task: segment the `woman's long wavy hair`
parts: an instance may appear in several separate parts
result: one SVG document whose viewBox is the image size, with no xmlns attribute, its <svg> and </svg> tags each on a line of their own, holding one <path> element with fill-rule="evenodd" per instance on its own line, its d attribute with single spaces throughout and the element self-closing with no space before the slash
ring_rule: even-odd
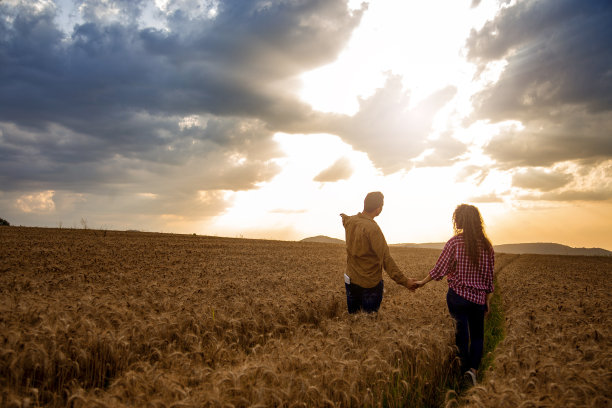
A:
<svg viewBox="0 0 612 408">
<path fill-rule="evenodd" d="M 485 233 L 482 218 L 478 209 L 474 206 L 466 204 L 462 204 L 457 206 L 453 214 L 453 223 L 455 234 L 463 234 L 466 252 L 471 263 L 477 266 L 479 263 L 479 250 L 483 247 L 488 251 L 493 251 L 492 245 Z"/>
</svg>

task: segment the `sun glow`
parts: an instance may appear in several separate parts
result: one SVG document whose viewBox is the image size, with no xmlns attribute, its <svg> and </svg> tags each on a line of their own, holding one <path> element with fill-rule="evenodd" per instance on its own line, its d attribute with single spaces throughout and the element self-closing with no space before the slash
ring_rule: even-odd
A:
<svg viewBox="0 0 612 408">
<path fill-rule="evenodd" d="M 299 239 L 309 236 L 321 234 L 343 239 L 343 232 L 338 215 L 342 212 L 354 214 L 362 210 L 363 196 L 369 191 L 382 191 L 385 196 L 385 210 L 377 220 L 390 243 L 409 242 L 438 241 L 448 238 L 452 232 L 450 217 L 456 205 L 469 200 L 470 196 L 477 194 L 480 188 L 469 179 L 465 182 L 458 182 L 456 178 L 462 166 L 427 168 L 418 168 L 385 176 L 375 168 L 365 153 L 356 151 L 334 135 L 293 135 L 278 133 L 275 138 L 287 156 L 279 161 L 282 171 L 273 180 L 260 186 L 259 190 L 235 193 L 233 207 L 207 227 L 206 233 L 255 238 Z M 353 174 L 347 179 L 331 182 L 314 182 L 316 175 L 333 164 L 340 157 L 348 158 L 353 168 Z M 488 214 L 489 210 L 483 208 L 483 213 Z M 488 203 L 482 207 L 492 207 Z"/>
<path fill-rule="evenodd" d="M 275 139 L 287 156 L 277 161 L 282 171 L 271 181 L 260 186 L 257 191 L 236 192 L 233 207 L 207 227 L 220 234 L 226 231 L 235 236 L 293 239 L 322 234 L 343 239 L 343 232 L 338 216 L 339 212 L 355 213 L 361 210 L 363 198 L 368 191 L 382 191 L 386 198 L 385 210 L 377 220 L 385 232 L 389 242 L 416 242 L 445 240 L 452 232 L 450 217 L 456 204 L 481 199 L 483 214 L 496 214 L 507 204 L 498 196 L 509 189 L 508 179 L 501 174 L 483 169 L 490 159 L 482 154 L 482 146 L 498 130 L 495 126 L 477 122 L 466 129 L 461 122 L 472 109 L 469 99 L 481 84 L 473 82 L 476 67 L 467 63 L 462 55 L 462 48 L 470 29 L 479 27 L 494 13 L 495 5 L 470 9 L 460 2 L 426 2 L 382 1 L 370 4 L 368 9 L 346 48 L 335 62 L 302 75 L 301 98 L 316 110 L 354 115 L 359 108 L 359 98 L 367 98 L 383 85 L 389 74 L 401 75 L 403 88 L 410 94 L 410 108 L 433 93 L 450 85 L 458 90 L 454 98 L 435 117 L 431 140 L 445 133 L 473 147 L 455 164 L 443 167 L 417 167 L 386 175 L 376 168 L 366 153 L 360 152 L 334 135 L 293 135 L 278 133 Z M 315 177 L 339 160 L 350 163 L 352 176 L 333 182 L 316 182 Z M 500 67 L 480 81 L 488 81 L 501 71 Z M 460 177 L 468 168 L 468 177 Z"/>
<path fill-rule="evenodd" d="M 416 103 L 435 91 L 451 84 L 462 85 L 462 89 L 471 83 L 476 69 L 466 62 L 462 54 L 465 39 L 472 28 L 479 27 L 495 12 L 495 4 L 481 5 L 476 9 L 468 9 L 463 2 L 432 1 L 428 2 L 382 1 L 369 4 L 368 9 L 346 48 L 335 62 L 302 75 L 303 85 L 300 96 L 318 110 L 352 114 L 358 110 L 357 97 L 366 97 L 383 84 L 388 73 L 402 75 L 404 86 L 411 91 L 412 103 Z M 498 66 L 488 78 L 502 71 Z"/>
</svg>

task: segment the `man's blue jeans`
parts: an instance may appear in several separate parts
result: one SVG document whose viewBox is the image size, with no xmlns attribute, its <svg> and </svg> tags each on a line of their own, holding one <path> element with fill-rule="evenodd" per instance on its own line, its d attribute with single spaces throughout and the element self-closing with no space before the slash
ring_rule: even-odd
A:
<svg viewBox="0 0 612 408">
<path fill-rule="evenodd" d="M 377 312 L 379 310 L 383 296 L 384 284 L 382 279 L 374 288 L 364 288 L 353 283 L 349 284 L 345 283 L 348 310 L 349 314 L 353 314 L 362 311 L 369 313 Z"/>
<path fill-rule="evenodd" d="M 455 337 L 461 361 L 461 367 L 462 373 L 472 368 L 477 370 L 480 364 L 483 352 L 484 334 L 484 317 L 486 306 L 477 304 L 467 300 L 456 294 L 450 287 L 447 294 L 447 301 L 449 312 L 456 322 L 456 330 Z"/>
</svg>

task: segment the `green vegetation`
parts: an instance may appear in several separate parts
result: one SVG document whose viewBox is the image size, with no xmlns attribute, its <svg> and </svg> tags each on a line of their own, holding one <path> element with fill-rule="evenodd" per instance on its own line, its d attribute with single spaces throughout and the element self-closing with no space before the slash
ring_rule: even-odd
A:
<svg viewBox="0 0 612 408">
<path fill-rule="evenodd" d="M 491 299 L 491 310 L 485 322 L 485 338 L 483 354 L 483 359 L 479 371 L 480 380 L 485 371 L 492 366 L 494 356 L 493 352 L 497 346 L 505 337 L 504 324 L 505 318 L 501 302 L 500 289 L 496 282 L 496 289 Z"/>
<path fill-rule="evenodd" d="M 493 353 L 499 343 L 503 340 L 505 335 L 504 326 L 505 319 L 501 299 L 499 286 L 496 278 L 495 283 L 496 289 L 491 299 L 490 305 L 491 309 L 488 315 L 485 319 L 485 325 L 483 358 L 479 370 L 478 380 L 481 381 L 485 373 L 492 365 L 494 357 Z M 459 399 L 464 392 L 472 385 L 466 384 L 462 381 L 462 374 L 459 369 L 458 360 L 449 369 L 447 375 L 441 378 L 437 390 L 436 397 L 427 402 L 427 407 L 437 407 L 445 405 L 445 399 Z M 408 406 L 417 406 L 415 405 L 405 405 Z"/>
<path fill-rule="evenodd" d="M 10 223 L 4 219 L 2 218 L 0 218 L 0 226 L 10 226 Z"/>
<path fill-rule="evenodd" d="M 410 373 L 404 370 L 396 370 L 389 383 L 389 387 L 383 402 L 383 407 L 393 407 L 397 406 L 408 407 L 435 407 L 444 406 L 446 398 L 457 399 L 470 387 L 462 381 L 462 374 L 459 369 L 458 361 L 448 360 L 444 367 L 432 368 L 433 372 L 424 377 L 422 381 L 410 377 Z M 497 346 L 503 339 L 505 335 L 504 328 L 504 314 L 501 302 L 500 290 L 496 281 L 495 285 L 496 289 L 491 299 L 491 310 L 485 321 L 484 346 L 483 357 L 479 371 L 479 381 L 482 380 L 483 375 L 492 365 L 494 356 L 493 352 Z M 429 382 L 433 378 L 433 384 Z"/>
<path fill-rule="evenodd" d="M 485 320 L 484 345 L 483 356 L 479 369 L 478 382 L 482 381 L 484 374 L 492 365 L 494 357 L 494 352 L 498 344 L 503 340 L 505 335 L 504 326 L 505 319 L 502 304 L 500 293 L 500 288 L 495 278 L 495 291 L 492 296 L 490 304 L 491 310 Z M 455 378 L 451 378 L 444 388 L 440 390 L 439 397 L 436 406 L 440 406 L 444 405 L 444 395 L 447 394 L 453 399 L 459 399 L 464 392 L 472 385 L 466 384 L 462 381 L 462 373 L 456 371 L 457 374 Z"/>
</svg>

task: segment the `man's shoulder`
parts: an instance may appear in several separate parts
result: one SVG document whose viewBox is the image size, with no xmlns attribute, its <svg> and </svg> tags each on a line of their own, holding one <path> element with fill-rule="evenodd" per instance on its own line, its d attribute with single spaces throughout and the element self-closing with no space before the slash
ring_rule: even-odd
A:
<svg viewBox="0 0 612 408">
<path fill-rule="evenodd" d="M 375 221 L 370 218 L 369 218 L 361 213 L 359 213 L 352 215 L 347 215 L 343 213 L 339 215 L 342 217 L 343 222 L 351 222 L 368 223 L 372 223 L 376 224 Z"/>
<path fill-rule="evenodd" d="M 348 215 L 344 213 L 341 213 L 340 215 L 342 219 L 342 221 L 345 225 L 347 222 L 351 222 L 355 220 L 357 216 L 357 214 L 355 215 Z"/>
<path fill-rule="evenodd" d="M 359 213 L 354 216 L 357 223 L 363 224 L 365 228 L 370 229 L 380 229 L 378 225 L 375 220 L 369 217 L 368 217 L 362 213 Z"/>
<path fill-rule="evenodd" d="M 344 227 L 355 231 L 356 230 L 361 231 L 361 233 L 369 233 L 381 231 L 377 223 L 372 219 L 368 217 L 363 215 L 364 214 L 360 213 L 350 216 L 344 215 L 346 214 L 341 214 Z"/>
</svg>

